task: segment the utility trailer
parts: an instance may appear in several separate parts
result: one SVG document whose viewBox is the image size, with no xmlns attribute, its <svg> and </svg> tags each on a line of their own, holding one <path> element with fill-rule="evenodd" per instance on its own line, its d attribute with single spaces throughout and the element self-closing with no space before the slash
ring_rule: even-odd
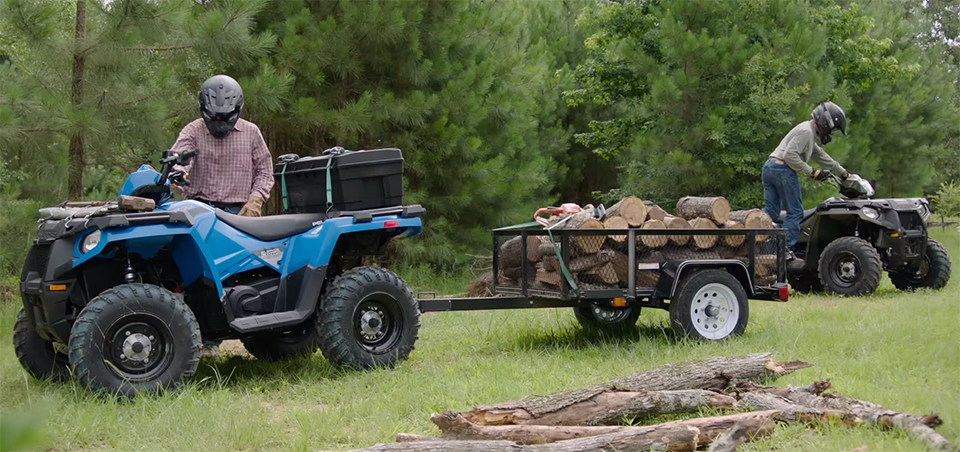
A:
<svg viewBox="0 0 960 452">
<path fill-rule="evenodd" d="M 784 229 L 586 229 L 551 230 L 534 227 L 516 227 L 493 230 L 493 296 L 468 298 L 417 298 L 421 312 L 538 308 L 573 308 L 579 322 L 586 327 L 612 329 L 635 324 L 643 307 L 669 310 L 671 326 L 678 336 L 701 340 L 719 340 L 745 332 L 749 316 L 749 300 L 788 301 L 788 287 L 786 283 L 786 234 Z M 517 271 L 501 269 L 505 242 L 519 240 L 522 263 Z M 601 263 L 586 271 L 579 262 L 590 262 L 590 258 Z M 599 243 L 601 250 L 594 254 L 585 253 L 584 248 L 597 248 Z M 543 253 L 531 252 L 530 246 L 538 246 Z M 539 255 L 539 262 L 531 259 Z"/>
</svg>

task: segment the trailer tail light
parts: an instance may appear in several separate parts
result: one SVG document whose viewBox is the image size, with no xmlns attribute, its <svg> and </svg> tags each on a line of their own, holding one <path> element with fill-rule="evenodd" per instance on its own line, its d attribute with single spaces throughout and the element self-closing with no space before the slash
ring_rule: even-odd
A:
<svg viewBox="0 0 960 452">
<path fill-rule="evenodd" d="M 788 301 L 789 297 L 789 287 L 785 286 L 779 288 L 779 296 L 778 298 L 782 301 Z"/>
<path fill-rule="evenodd" d="M 613 306 L 616 307 L 625 307 L 626 305 L 626 299 L 622 297 L 618 297 L 613 299 Z"/>
</svg>

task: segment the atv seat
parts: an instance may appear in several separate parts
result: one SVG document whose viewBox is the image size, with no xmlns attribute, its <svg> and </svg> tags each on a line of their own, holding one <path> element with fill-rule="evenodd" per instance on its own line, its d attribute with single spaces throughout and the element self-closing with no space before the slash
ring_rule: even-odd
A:
<svg viewBox="0 0 960 452">
<path fill-rule="evenodd" d="M 803 215 L 801 221 L 801 223 L 806 220 L 810 217 L 816 212 L 817 208 L 813 208 L 811 209 L 807 209 L 803 211 Z M 774 219 L 774 222 L 782 225 L 785 220 L 786 213 L 785 211 L 781 211 L 777 218 Z"/>
<path fill-rule="evenodd" d="M 326 215 L 322 213 L 293 214 L 259 217 L 248 217 L 230 214 L 220 209 L 216 209 L 216 217 L 230 226 L 255 238 L 262 241 L 274 241 L 305 232 L 318 225 L 326 219 Z"/>
</svg>

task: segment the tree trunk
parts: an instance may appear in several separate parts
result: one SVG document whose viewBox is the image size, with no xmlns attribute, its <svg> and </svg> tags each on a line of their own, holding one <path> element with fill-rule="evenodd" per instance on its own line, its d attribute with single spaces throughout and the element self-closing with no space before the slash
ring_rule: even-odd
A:
<svg viewBox="0 0 960 452">
<path fill-rule="evenodd" d="M 702 235 L 694 234 L 692 237 L 694 245 L 700 249 L 709 249 L 714 247 L 717 243 L 720 237 L 717 235 Z M 705 218 L 695 218 L 690 223 L 691 227 L 695 229 L 717 229 L 717 225 L 712 220 Z"/>
<path fill-rule="evenodd" d="M 668 229 L 690 229 L 690 224 L 685 219 L 673 216 L 668 216 L 663 220 Z M 670 242 L 680 246 L 686 245 L 689 242 L 691 235 L 672 235 L 668 237 Z"/>
<path fill-rule="evenodd" d="M 583 272 L 606 264 L 611 258 L 614 251 L 610 250 L 602 250 L 595 254 L 587 255 L 571 259 L 567 264 L 569 272 L 576 273 Z"/>
<path fill-rule="evenodd" d="M 604 264 L 583 272 L 579 274 L 579 278 L 584 282 L 606 286 L 616 285 L 619 281 L 616 270 L 613 265 L 608 260 L 613 257 L 613 253 L 617 253 L 616 251 L 604 250 L 611 253 Z"/>
<path fill-rule="evenodd" d="M 774 227 L 773 221 L 767 213 L 761 210 L 760 213 L 760 228 L 765 229 L 773 229 Z M 768 240 L 769 235 L 757 235 L 757 240 L 762 242 Z"/>
<path fill-rule="evenodd" d="M 742 423 L 738 423 L 729 430 L 718 437 L 711 445 L 707 452 L 734 452 L 741 445 L 751 439 L 750 434 L 750 427 Z"/>
<path fill-rule="evenodd" d="M 524 258 L 521 254 L 522 248 L 522 237 L 518 235 L 504 242 L 500 247 L 500 254 L 498 257 L 498 264 L 501 269 L 520 267 L 521 262 Z M 527 236 L 526 259 L 529 262 L 536 262 L 540 260 L 541 256 L 540 250 L 541 242 L 537 236 Z"/>
<path fill-rule="evenodd" d="M 738 234 L 736 235 L 731 235 L 723 236 L 723 243 L 728 246 L 733 247 L 738 247 L 744 243 L 746 236 Z M 736 222 L 732 220 L 729 220 L 720 227 L 723 229 L 743 229 L 744 225 Z"/>
<path fill-rule="evenodd" d="M 543 268 L 548 271 L 557 272 L 561 271 L 559 263 L 559 258 L 554 255 L 545 255 L 542 260 Z"/>
<path fill-rule="evenodd" d="M 618 216 L 623 218 L 632 227 L 638 227 L 642 225 L 646 219 L 647 213 L 647 208 L 643 201 L 638 198 L 632 196 L 628 196 L 606 210 L 605 218 Z"/>
<path fill-rule="evenodd" d="M 546 284 L 550 286 L 558 287 L 561 285 L 562 277 L 561 273 L 554 271 L 549 271 L 545 269 L 539 269 L 536 273 L 536 281 Z"/>
<path fill-rule="evenodd" d="M 550 425 L 573 426 L 617 425 L 624 419 L 665 414 L 688 413 L 695 412 L 701 408 L 733 408 L 737 401 L 732 397 L 704 390 L 659 391 L 643 392 L 625 392 L 605 390 L 585 400 L 580 400 L 546 413 L 531 412 L 523 408 L 483 411 L 476 410 L 462 414 L 471 422 L 481 425 Z"/>
<path fill-rule="evenodd" d="M 638 235 L 639 242 L 644 246 L 648 248 L 655 249 L 661 248 L 667 244 L 669 236 L 663 235 L 646 235 L 641 232 Z M 643 224 L 642 229 L 667 229 L 666 225 L 662 220 L 652 219 L 647 221 Z"/>
<path fill-rule="evenodd" d="M 761 218 L 762 211 L 758 209 L 752 209 L 748 210 L 743 210 L 730 212 L 729 219 L 738 223 L 743 224 L 746 229 L 759 229 L 763 228 L 762 217 Z"/>
<path fill-rule="evenodd" d="M 763 411 L 724 416 L 689 419 L 648 426 L 604 427 L 534 426 L 478 426 L 451 412 L 431 416 L 431 420 L 441 428 L 443 435 L 428 443 L 398 443 L 410 447 L 442 441 L 445 449 L 426 449 L 412 448 L 378 449 L 387 445 L 379 445 L 367 450 L 473 450 L 460 447 L 477 440 L 533 445 L 521 448 L 512 447 L 499 450 L 512 450 L 549 452 L 554 451 L 581 451 L 646 450 L 692 451 L 710 444 L 721 435 L 737 425 L 746 426 L 745 436 L 752 437 L 771 435 L 775 428 L 773 419 L 777 411 Z M 397 440 L 410 441 L 426 440 L 431 437 L 401 434 Z"/>
<path fill-rule="evenodd" d="M 652 220 L 650 219 L 662 221 L 669 214 L 665 210 L 655 204 L 654 206 L 648 207 L 647 212 L 647 220 Z"/>
<path fill-rule="evenodd" d="M 850 427 L 861 425 L 864 421 L 849 411 L 832 409 L 821 409 L 803 406 L 795 404 L 785 398 L 775 394 L 763 392 L 750 392 L 742 395 L 739 402 L 753 410 L 775 410 L 779 412 L 776 418 L 778 422 L 789 424 L 829 423 L 833 419 L 840 420 L 845 426 Z"/>
<path fill-rule="evenodd" d="M 85 0 L 77 0 L 74 59 L 72 82 L 71 102 L 75 110 L 79 110 L 83 99 L 83 89 L 85 69 L 85 50 L 84 46 L 86 21 L 85 14 Z M 82 134 L 78 132 L 70 136 L 69 145 L 69 159 L 70 165 L 68 179 L 68 195 L 74 199 L 83 199 L 83 174 L 85 167 L 85 159 L 84 140 Z"/>
<path fill-rule="evenodd" d="M 758 380 L 770 377 L 779 377 L 811 365 L 800 361 L 781 363 L 773 361 L 771 352 L 737 357 L 714 357 L 657 367 L 603 383 L 592 387 L 564 391 L 541 397 L 531 397 L 478 408 L 462 414 L 470 421 L 476 424 L 487 424 L 486 412 L 512 412 L 519 409 L 525 410 L 534 417 L 540 417 L 574 404 L 589 400 L 606 391 L 644 392 L 649 391 L 668 391 L 692 389 L 723 390 L 734 380 Z M 492 416 L 489 421 L 495 425 L 504 422 L 501 416 Z"/>
<path fill-rule="evenodd" d="M 680 199 L 677 204 L 676 209 L 677 216 L 690 220 L 697 218 L 705 218 L 711 220 L 717 225 L 725 223 L 728 219 L 730 212 L 730 207 L 726 198 L 720 197 L 691 197 L 687 196 Z"/>
<path fill-rule="evenodd" d="M 522 276 L 523 268 L 525 268 L 527 278 L 530 279 L 534 278 L 536 273 L 536 267 L 531 262 L 524 262 L 522 266 L 506 268 L 501 268 L 500 274 L 504 277 L 511 280 L 520 280 Z"/>
<path fill-rule="evenodd" d="M 603 223 L 593 217 L 592 212 L 584 211 L 567 217 L 558 218 L 551 222 L 551 226 L 555 225 L 561 221 L 567 220 L 562 224 L 553 229 L 604 229 Z M 592 236 L 580 236 L 572 235 L 569 242 L 571 246 L 571 255 L 593 254 L 598 252 L 606 238 L 604 235 Z"/>
</svg>

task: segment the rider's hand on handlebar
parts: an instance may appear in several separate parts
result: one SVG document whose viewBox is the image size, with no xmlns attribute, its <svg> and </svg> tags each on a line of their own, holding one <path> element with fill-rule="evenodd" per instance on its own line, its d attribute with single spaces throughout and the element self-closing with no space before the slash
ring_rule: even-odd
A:
<svg viewBox="0 0 960 452">
<path fill-rule="evenodd" d="M 811 175 L 812 179 L 819 181 L 823 181 L 829 179 L 833 174 L 828 170 L 824 169 L 822 170 L 815 170 Z"/>
</svg>

